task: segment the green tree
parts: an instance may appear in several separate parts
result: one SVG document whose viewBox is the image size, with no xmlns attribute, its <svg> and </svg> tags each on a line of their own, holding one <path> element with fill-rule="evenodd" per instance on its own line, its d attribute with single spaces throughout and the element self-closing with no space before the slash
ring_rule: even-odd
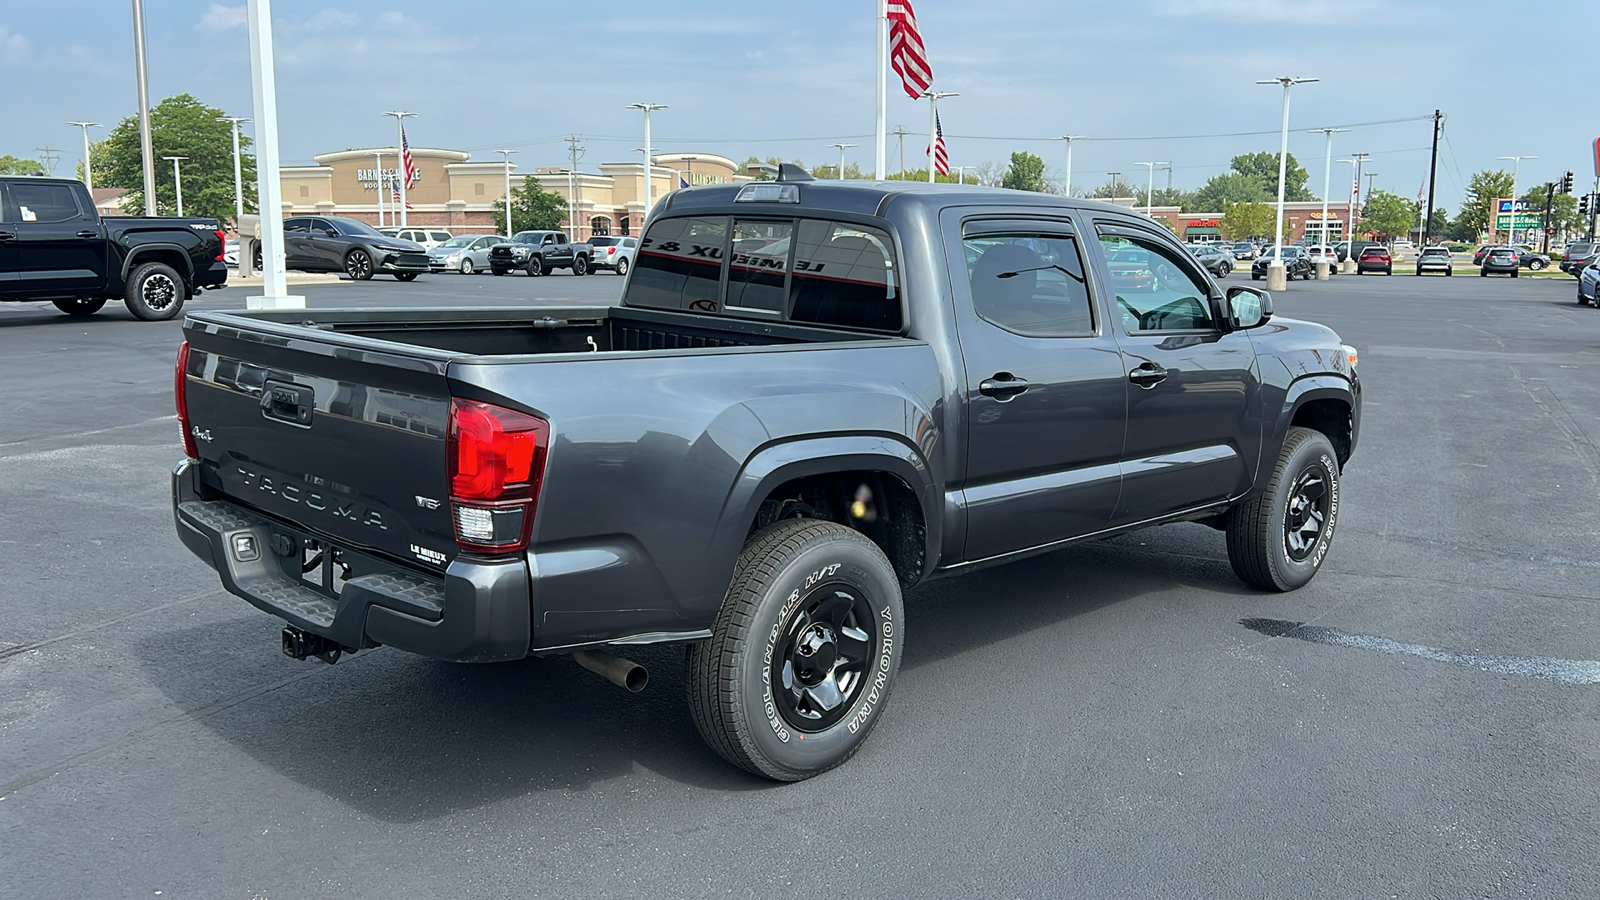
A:
<svg viewBox="0 0 1600 900">
<path fill-rule="evenodd" d="M 887 180 L 897 180 L 915 182 L 927 182 L 927 168 L 923 168 L 885 175 Z M 935 175 L 935 183 L 942 183 L 953 184 L 958 182 L 957 176 L 953 173 L 949 175 Z M 978 176 L 971 174 L 966 174 L 959 180 L 964 183 L 971 184 L 981 183 Z"/>
<path fill-rule="evenodd" d="M 1383 190 L 1371 191 L 1363 208 L 1363 229 L 1377 237 L 1390 238 L 1404 237 L 1418 221 L 1418 210 L 1416 202 Z"/>
<path fill-rule="evenodd" d="M 1230 164 L 1233 171 L 1255 181 L 1265 189 L 1272 199 L 1276 199 L 1278 179 L 1278 154 L 1265 151 L 1235 156 Z M 1307 171 L 1301 167 L 1292 153 L 1286 155 L 1285 181 L 1285 201 L 1302 201 L 1314 199 L 1306 185 L 1309 177 Z"/>
<path fill-rule="evenodd" d="M 42 164 L 35 160 L 8 155 L 0 155 L 0 175 L 42 175 L 46 173 Z"/>
<path fill-rule="evenodd" d="M 1274 233 L 1274 222 L 1275 206 L 1262 202 L 1226 203 L 1223 208 L 1223 214 L 1219 221 L 1219 231 L 1226 239 L 1235 240 L 1267 236 Z"/>
<path fill-rule="evenodd" d="M 1552 194 L 1547 191 L 1546 185 L 1538 185 L 1529 189 L 1521 199 L 1528 200 L 1530 210 L 1544 214 L 1549 199 L 1549 232 L 1552 237 L 1562 236 L 1587 226 L 1582 217 L 1578 215 L 1576 197 L 1556 191 Z"/>
<path fill-rule="evenodd" d="M 1509 197 L 1513 188 L 1512 175 L 1502 170 L 1483 170 L 1472 174 L 1457 221 L 1462 230 L 1469 230 L 1471 235 L 1465 240 L 1476 240 L 1491 227 L 1490 205 L 1493 200 Z"/>
<path fill-rule="evenodd" d="M 1179 207 L 1180 211 L 1187 211 L 1197 209 L 1194 204 L 1196 194 L 1175 188 L 1156 188 L 1153 193 L 1153 206 L 1160 207 Z"/>
<path fill-rule="evenodd" d="M 1037 192 L 1046 192 L 1044 161 L 1038 156 L 1025 150 L 1011 153 L 1010 166 L 1002 178 L 1002 187 Z"/>
<path fill-rule="evenodd" d="M 1131 185 L 1120 177 L 1116 177 L 1090 191 L 1088 195 L 1089 199 L 1102 199 L 1106 200 L 1122 198 L 1143 198 L 1144 191 Z"/>
<path fill-rule="evenodd" d="M 544 189 L 533 175 L 525 175 L 521 185 L 512 189 L 512 205 L 513 223 L 517 231 L 559 229 L 567 214 L 566 201 L 558 194 Z M 510 236 L 513 232 L 507 228 L 503 196 L 494 211 L 495 227 L 499 233 Z"/>
<path fill-rule="evenodd" d="M 1213 177 L 1193 195 L 1191 210 L 1205 212 L 1224 210 L 1229 204 L 1258 203 L 1275 198 L 1275 190 L 1270 195 L 1264 186 L 1252 177 L 1234 172 L 1228 172 Z"/>
<path fill-rule="evenodd" d="M 158 210 L 166 214 L 176 214 L 176 195 L 171 164 L 162 157 L 177 156 L 188 158 L 181 163 L 185 214 L 233 222 L 235 210 L 232 138 L 232 125 L 219 119 L 225 111 L 206 106 L 189 94 L 181 94 L 162 100 L 151 112 L 151 131 Z M 103 150 L 92 152 L 95 164 L 94 182 L 101 186 L 127 188 L 122 204 L 125 210 L 136 211 L 144 209 L 143 181 L 138 121 L 136 115 L 122 119 L 99 145 Z M 244 203 L 247 213 L 256 207 L 254 156 L 246 151 L 252 141 L 242 134 L 240 140 Z"/>
</svg>

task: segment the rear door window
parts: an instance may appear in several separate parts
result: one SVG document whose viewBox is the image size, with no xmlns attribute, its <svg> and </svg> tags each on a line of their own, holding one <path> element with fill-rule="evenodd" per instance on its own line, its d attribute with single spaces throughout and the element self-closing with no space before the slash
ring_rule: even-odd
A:
<svg viewBox="0 0 1600 900">
<path fill-rule="evenodd" d="M 10 198 L 16 221 L 28 223 L 56 223 L 74 220 L 83 216 L 75 193 L 70 185 L 54 183 L 31 183 L 13 180 L 10 184 Z"/>
<path fill-rule="evenodd" d="M 1066 337 L 1093 334 L 1094 326 L 1084 268 L 1074 237 L 1064 234 L 1035 232 L 1010 234 L 980 234 L 968 237 L 963 242 L 975 311 L 984 320 L 1013 333 L 1031 337 Z"/>
</svg>

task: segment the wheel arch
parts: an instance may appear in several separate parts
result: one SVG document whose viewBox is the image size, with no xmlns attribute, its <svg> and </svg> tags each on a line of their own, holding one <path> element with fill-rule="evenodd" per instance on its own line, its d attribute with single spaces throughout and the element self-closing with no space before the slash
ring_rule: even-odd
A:
<svg viewBox="0 0 1600 900">
<path fill-rule="evenodd" d="M 1341 466 L 1345 465 L 1353 453 L 1359 437 L 1360 406 L 1358 386 L 1338 375 L 1323 374 L 1303 377 L 1291 384 L 1276 429 L 1274 446 L 1281 446 L 1290 427 L 1305 427 L 1322 432 L 1334 446 Z"/>
<path fill-rule="evenodd" d="M 126 297 L 128 280 L 132 273 L 138 266 L 151 262 L 159 262 L 167 265 L 174 269 L 184 281 L 188 293 L 193 294 L 194 277 L 193 264 L 186 249 L 175 243 L 154 242 L 140 244 L 131 250 L 123 261 L 121 271 L 122 297 Z"/>
</svg>

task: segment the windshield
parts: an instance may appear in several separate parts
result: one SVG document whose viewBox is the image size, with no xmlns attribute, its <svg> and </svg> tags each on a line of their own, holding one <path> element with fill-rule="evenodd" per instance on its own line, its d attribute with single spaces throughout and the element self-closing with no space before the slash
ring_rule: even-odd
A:
<svg viewBox="0 0 1600 900">
<path fill-rule="evenodd" d="M 465 247 L 472 243 L 475 239 L 474 237 L 454 237 L 440 245 L 438 249 L 452 249 Z"/>
</svg>

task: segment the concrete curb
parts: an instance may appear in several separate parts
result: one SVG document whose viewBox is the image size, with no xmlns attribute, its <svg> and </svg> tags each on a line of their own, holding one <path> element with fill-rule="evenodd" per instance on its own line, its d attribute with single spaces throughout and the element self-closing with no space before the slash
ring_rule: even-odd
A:
<svg viewBox="0 0 1600 900">
<path fill-rule="evenodd" d="M 340 283 L 345 280 L 334 274 L 307 274 L 293 273 L 286 276 L 287 283 L 292 285 L 299 284 L 331 284 Z M 231 274 L 227 283 L 229 288 L 240 287 L 254 287 L 258 288 L 263 286 L 263 277 L 252 277 L 242 278 Z"/>
</svg>

